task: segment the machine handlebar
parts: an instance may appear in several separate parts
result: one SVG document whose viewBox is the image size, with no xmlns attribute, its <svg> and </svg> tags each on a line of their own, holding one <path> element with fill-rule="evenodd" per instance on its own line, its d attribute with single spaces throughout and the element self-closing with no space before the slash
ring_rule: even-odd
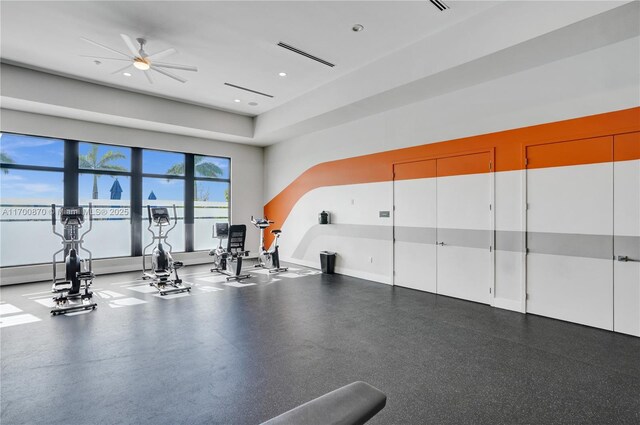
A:
<svg viewBox="0 0 640 425">
<path fill-rule="evenodd" d="M 254 226 L 258 227 L 263 228 L 269 227 L 270 224 L 274 224 L 276 222 L 271 220 L 267 218 L 254 218 L 254 216 L 251 216 L 251 223 L 255 225 Z"/>
<path fill-rule="evenodd" d="M 148 220 L 150 226 L 152 222 L 151 206 L 149 205 L 147 205 L 148 215 Z"/>
<path fill-rule="evenodd" d="M 56 224 L 56 208 L 55 204 L 51 204 L 52 220 L 52 225 L 55 226 Z"/>
<path fill-rule="evenodd" d="M 92 213 L 92 203 L 90 203 L 88 204 L 89 216 L 89 227 L 81 236 L 80 240 L 82 241 L 85 235 L 91 231 L 92 229 L 93 214 Z"/>
</svg>

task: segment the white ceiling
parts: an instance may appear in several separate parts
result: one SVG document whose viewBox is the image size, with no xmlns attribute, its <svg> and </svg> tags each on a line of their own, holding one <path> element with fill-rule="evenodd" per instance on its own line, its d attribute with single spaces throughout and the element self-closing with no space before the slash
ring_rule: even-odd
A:
<svg viewBox="0 0 640 425">
<path fill-rule="evenodd" d="M 5 61 L 116 87 L 250 115 L 261 114 L 356 70 L 378 59 L 494 6 L 496 1 L 447 1 L 452 10 L 442 13 L 427 1 L 177 1 L 130 2 L 96 1 L 41 2 L 4 0 L 0 2 L 1 26 L 1 59 Z M 198 66 L 199 72 L 174 71 L 189 81 L 185 85 L 155 73 L 155 84 L 150 85 L 140 71 L 133 69 L 130 78 L 112 72 L 122 67 L 122 62 L 103 60 L 100 66 L 82 55 L 116 57 L 107 51 L 81 40 L 85 37 L 126 52 L 120 33 L 128 34 L 133 38 L 144 36 L 148 41 L 146 49 L 150 54 L 174 46 L 179 52 L 162 61 Z M 330 68 L 276 46 L 280 40 L 336 64 L 335 68 Z M 226 87 L 225 81 L 275 95 L 272 99 Z M 357 33 L 350 30 L 355 23 L 363 24 L 366 30 Z M 287 72 L 287 77 L 279 77 L 278 72 Z M 249 106 L 248 102 L 258 102 L 258 106 Z"/>
</svg>

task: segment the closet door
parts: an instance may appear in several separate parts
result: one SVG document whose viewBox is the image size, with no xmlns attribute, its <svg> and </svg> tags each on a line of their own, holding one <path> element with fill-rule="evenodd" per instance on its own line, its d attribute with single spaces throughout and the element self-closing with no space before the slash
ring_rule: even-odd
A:
<svg viewBox="0 0 640 425">
<path fill-rule="evenodd" d="M 491 178 L 491 154 L 487 152 L 437 159 L 437 290 L 438 294 L 484 303 L 490 303 L 492 296 L 490 292 L 493 286 L 493 256 L 490 249 L 492 244 L 492 213 L 490 206 L 492 201 Z"/>
<path fill-rule="evenodd" d="M 400 286 L 436 293 L 436 256 L 435 239 L 436 217 L 436 160 L 430 160 L 403 164 L 395 164 L 394 170 L 394 284 Z"/>
<path fill-rule="evenodd" d="M 615 257 L 614 266 L 614 331 L 640 336 L 640 133 L 631 133 L 614 137 L 614 253 Z"/>
<path fill-rule="evenodd" d="M 613 329 L 613 172 L 613 137 L 598 138 L 547 144 L 527 147 L 527 257 L 527 312 L 606 329 Z"/>
</svg>

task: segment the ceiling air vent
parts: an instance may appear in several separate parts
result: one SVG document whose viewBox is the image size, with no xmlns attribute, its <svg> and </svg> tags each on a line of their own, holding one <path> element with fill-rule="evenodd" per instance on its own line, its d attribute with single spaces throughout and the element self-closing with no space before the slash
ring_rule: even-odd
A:
<svg viewBox="0 0 640 425">
<path fill-rule="evenodd" d="M 229 83 L 224 83 L 224 85 L 238 89 L 257 94 L 263 96 L 271 98 L 275 98 L 273 97 L 275 96 L 261 92 L 244 87 Z"/>
<path fill-rule="evenodd" d="M 441 11 L 444 11 L 450 8 L 450 7 L 446 5 L 446 4 L 439 0 L 430 0 L 431 3 L 437 8 Z"/>
<path fill-rule="evenodd" d="M 282 42 L 278 42 L 278 46 L 282 47 L 288 50 L 318 62 L 328 66 L 334 68 L 335 64 L 317 57 L 301 50 Z"/>
</svg>

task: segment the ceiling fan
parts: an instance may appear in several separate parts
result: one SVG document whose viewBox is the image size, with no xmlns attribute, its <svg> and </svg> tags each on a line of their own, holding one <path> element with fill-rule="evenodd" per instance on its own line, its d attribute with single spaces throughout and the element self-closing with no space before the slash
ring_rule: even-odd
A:
<svg viewBox="0 0 640 425">
<path fill-rule="evenodd" d="M 127 54 L 97 42 L 81 37 L 82 40 L 97 46 L 126 58 L 117 58 L 82 55 L 80 56 L 104 60 L 111 60 L 129 62 L 126 66 L 111 73 L 114 74 L 120 73 L 127 70 L 132 66 L 139 70 L 143 71 L 149 83 L 153 85 L 153 80 L 149 71 L 154 71 L 185 84 L 187 80 L 167 70 L 172 69 L 197 72 L 197 67 L 193 66 L 161 62 L 157 60 L 178 52 L 175 48 L 170 48 L 150 55 L 143 49 L 147 41 L 143 38 L 136 39 L 140 47 L 136 48 L 130 37 L 124 34 L 120 34 L 131 54 Z"/>
</svg>

